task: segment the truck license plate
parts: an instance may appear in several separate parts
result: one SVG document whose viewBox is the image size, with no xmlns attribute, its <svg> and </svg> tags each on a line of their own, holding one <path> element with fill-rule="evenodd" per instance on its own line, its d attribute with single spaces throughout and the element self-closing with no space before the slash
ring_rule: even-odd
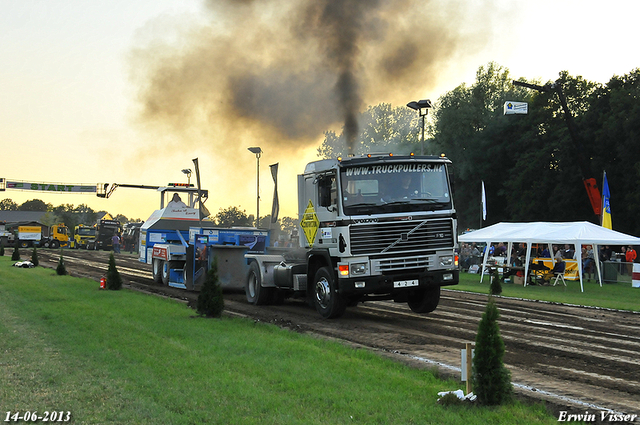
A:
<svg viewBox="0 0 640 425">
<path fill-rule="evenodd" d="M 411 280 L 395 281 L 394 284 L 394 288 L 399 288 L 417 286 L 419 285 L 419 282 L 416 278 L 415 280 Z"/>
</svg>

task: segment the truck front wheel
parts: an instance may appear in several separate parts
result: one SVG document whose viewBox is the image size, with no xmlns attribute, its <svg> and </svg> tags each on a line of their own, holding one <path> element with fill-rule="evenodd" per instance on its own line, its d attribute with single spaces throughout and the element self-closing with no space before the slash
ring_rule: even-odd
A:
<svg viewBox="0 0 640 425">
<path fill-rule="evenodd" d="M 422 288 L 415 291 L 409 295 L 408 305 L 413 312 L 418 313 L 429 313 L 435 310 L 439 303 L 440 295 L 440 286 L 435 287 Z"/>
<path fill-rule="evenodd" d="M 323 318 L 327 319 L 340 317 L 344 312 L 346 308 L 346 299 L 338 293 L 336 280 L 332 271 L 329 267 L 325 266 L 318 269 L 315 275 L 313 287 L 313 299 L 316 309 Z"/>
<path fill-rule="evenodd" d="M 152 262 L 152 267 L 153 281 L 156 283 L 162 283 L 162 277 L 163 261 L 159 259 L 153 259 Z"/>
<path fill-rule="evenodd" d="M 265 305 L 269 303 L 272 297 L 273 288 L 262 287 L 260 268 L 256 261 L 252 261 L 250 265 L 245 284 L 245 292 L 247 300 L 250 304 L 257 305 Z"/>
</svg>

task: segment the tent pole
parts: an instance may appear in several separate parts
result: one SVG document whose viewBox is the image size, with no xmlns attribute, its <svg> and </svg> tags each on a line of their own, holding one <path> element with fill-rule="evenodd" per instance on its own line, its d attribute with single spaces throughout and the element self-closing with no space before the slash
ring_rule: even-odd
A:
<svg viewBox="0 0 640 425">
<path fill-rule="evenodd" d="M 526 257 L 525 267 L 524 276 L 524 285 L 522 286 L 527 286 L 528 275 L 529 269 L 529 264 L 531 257 L 531 245 L 532 245 L 530 241 L 526 242 L 527 246 Z"/>
<path fill-rule="evenodd" d="M 489 252 L 490 244 L 492 242 L 487 242 L 486 244 L 482 267 L 480 283 L 482 283 L 485 270 L 485 267 L 487 263 L 487 260 Z"/>
<path fill-rule="evenodd" d="M 594 261 L 596 265 L 597 276 L 600 286 L 601 288 L 602 286 L 602 278 L 600 266 L 599 253 L 599 249 L 598 245 L 594 244 L 593 243 L 594 257 Z"/>
<path fill-rule="evenodd" d="M 583 283 L 583 275 L 581 253 L 581 249 L 582 245 L 577 243 L 574 243 L 574 259 L 577 261 L 578 265 L 579 277 L 581 289 L 581 292 L 584 292 Z M 578 252 L 580 252 L 580 258 L 578 258 Z M 580 247 L 580 251 L 578 251 L 578 247 Z"/>
</svg>

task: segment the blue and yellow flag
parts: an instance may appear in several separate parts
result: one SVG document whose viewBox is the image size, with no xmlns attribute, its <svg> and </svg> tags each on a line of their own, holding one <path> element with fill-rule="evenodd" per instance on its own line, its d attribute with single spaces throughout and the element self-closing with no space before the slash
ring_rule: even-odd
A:
<svg viewBox="0 0 640 425">
<path fill-rule="evenodd" d="M 606 173 L 605 171 L 603 181 L 603 199 L 602 222 L 602 227 L 609 228 L 607 229 L 612 229 L 612 224 L 610 204 L 610 193 Z"/>
</svg>

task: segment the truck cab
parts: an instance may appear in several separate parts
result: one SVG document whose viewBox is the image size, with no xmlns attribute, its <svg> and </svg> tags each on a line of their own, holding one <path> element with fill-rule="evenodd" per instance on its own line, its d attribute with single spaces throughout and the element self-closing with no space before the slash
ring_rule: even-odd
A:
<svg viewBox="0 0 640 425">
<path fill-rule="evenodd" d="M 247 300 L 255 304 L 266 303 L 283 295 L 304 295 L 324 318 L 340 317 L 346 306 L 369 300 L 390 300 L 407 303 L 414 312 L 425 313 L 432 311 L 438 306 L 441 286 L 458 284 L 459 275 L 455 253 L 457 225 L 449 174 L 450 161 L 444 157 L 418 156 L 367 155 L 345 159 L 330 159 L 311 162 L 298 177 L 298 193 L 300 228 L 300 249 L 273 256 L 246 255 L 251 265 L 246 285 Z"/>
<path fill-rule="evenodd" d="M 77 249 L 83 248 L 84 249 L 93 249 L 95 244 L 96 230 L 96 226 L 91 226 L 80 224 L 74 228 L 74 248 Z"/>
</svg>

